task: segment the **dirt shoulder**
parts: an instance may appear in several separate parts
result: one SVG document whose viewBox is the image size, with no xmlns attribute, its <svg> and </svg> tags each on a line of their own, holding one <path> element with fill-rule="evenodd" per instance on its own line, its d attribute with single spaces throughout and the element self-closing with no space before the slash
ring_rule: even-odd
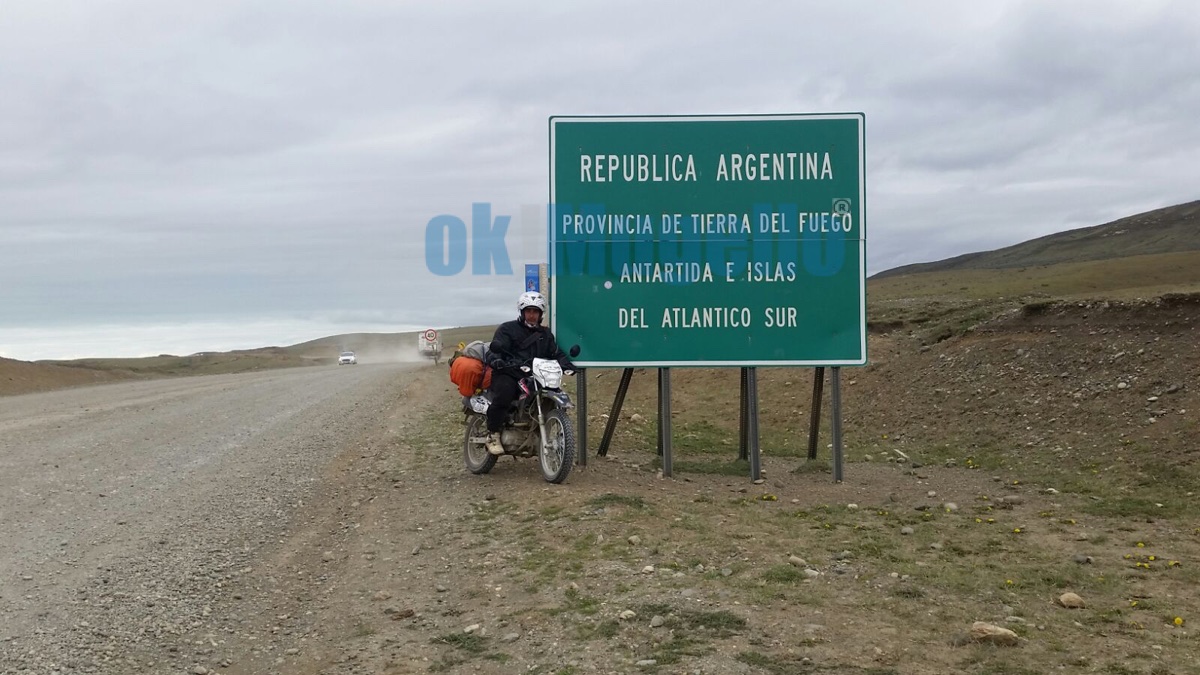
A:
<svg viewBox="0 0 1200 675">
<path fill-rule="evenodd" d="M 1191 623 L 1200 620 L 1200 526 L 1186 458 L 1158 456 L 1155 450 L 1185 446 L 1195 421 L 1189 375 L 1197 365 L 1191 310 L 1087 306 L 1080 315 L 1020 316 L 927 349 L 901 335 L 873 336 L 873 366 L 855 371 L 847 384 L 847 415 L 853 422 L 845 484 L 832 484 L 826 464 L 803 461 L 808 383 L 792 386 L 800 402 L 768 405 L 764 483 L 753 484 L 733 458 L 729 426 L 694 417 L 708 396 L 728 394 L 726 374 L 688 371 L 678 388 L 677 475 L 661 479 L 652 446 L 652 398 L 632 391 L 613 453 L 575 471 L 564 486 L 546 485 L 531 461 L 504 460 L 487 476 L 472 476 L 462 469 L 456 397 L 440 368 L 423 369 L 386 420 L 344 451 L 325 477 L 320 499 L 305 508 L 305 526 L 283 542 L 271 563 L 255 572 L 276 585 L 250 631 L 256 643 L 230 664 L 229 672 L 362 673 L 482 672 L 487 673 L 893 673 L 1196 672 L 1200 651 Z M 1017 645 L 1009 648 L 971 641 L 966 631 L 979 620 L 1013 631 Z M 614 372 L 596 380 L 591 429 L 595 446 Z M 1170 398 L 1155 423 L 1127 411 L 1132 396 Z M 1080 595 L 1086 607 L 1071 610 L 1058 603 L 1065 592 Z M 735 397 L 723 410 L 736 422 Z"/>
</svg>

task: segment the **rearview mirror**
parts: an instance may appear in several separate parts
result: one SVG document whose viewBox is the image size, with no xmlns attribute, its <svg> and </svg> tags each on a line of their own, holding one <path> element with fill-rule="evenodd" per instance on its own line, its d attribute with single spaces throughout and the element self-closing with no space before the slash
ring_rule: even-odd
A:
<svg viewBox="0 0 1200 675">
<path fill-rule="evenodd" d="M 569 349 L 569 355 L 573 358 L 578 356 L 581 350 L 580 345 L 576 344 Z"/>
</svg>

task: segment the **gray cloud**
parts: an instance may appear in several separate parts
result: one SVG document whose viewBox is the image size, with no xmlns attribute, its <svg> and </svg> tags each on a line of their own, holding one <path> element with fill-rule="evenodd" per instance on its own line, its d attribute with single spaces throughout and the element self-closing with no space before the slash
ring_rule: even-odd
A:
<svg viewBox="0 0 1200 675">
<path fill-rule="evenodd" d="M 627 114 L 864 111 L 867 118 L 869 272 L 986 249 L 1197 198 L 1200 92 L 1200 18 L 1186 2 L 774 3 L 587 2 L 548 6 L 537 3 L 232 2 L 185 3 L 132 0 L 102 3 L 50 0 L 6 7 L 0 33 L 0 281 L 1 326 L 13 330 L 102 321 L 110 324 L 186 319 L 312 321 L 314 328 L 482 323 L 507 318 L 521 281 L 511 277 L 432 274 L 425 266 L 425 223 L 443 213 L 469 220 L 472 202 L 491 202 L 494 213 L 514 216 L 507 241 L 515 270 L 544 256 L 544 234 L 522 205 L 545 204 L 547 188 L 547 117 L 556 114 Z"/>
</svg>

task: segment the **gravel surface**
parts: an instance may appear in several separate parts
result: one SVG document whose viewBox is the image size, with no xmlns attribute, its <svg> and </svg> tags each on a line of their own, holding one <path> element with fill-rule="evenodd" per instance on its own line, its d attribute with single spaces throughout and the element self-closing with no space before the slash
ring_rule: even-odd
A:
<svg viewBox="0 0 1200 675">
<path fill-rule="evenodd" d="M 4 398 L 0 407 L 0 590 L 0 672 L 78 673 L 199 672 L 187 659 L 202 656 L 222 666 L 221 651 L 243 617 L 236 608 L 254 615 L 255 595 L 268 591 L 241 581 L 252 575 L 257 554 L 281 541 L 331 461 L 369 429 L 375 431 L 403 391 L 415 365 L 383 364 L 348 368 L 326 367 L 127 383 Z"/>
</svg>

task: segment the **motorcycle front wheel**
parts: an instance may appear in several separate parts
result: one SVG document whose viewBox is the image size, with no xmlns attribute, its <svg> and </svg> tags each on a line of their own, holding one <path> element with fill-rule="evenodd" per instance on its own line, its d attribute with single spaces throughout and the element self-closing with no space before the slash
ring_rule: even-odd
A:
<svg viewBox="0 0 1200 675">
<path fill-rule="evenodd" d="M 566 411 L 559 409 L 554 409 L 545 414 L 546 443 L 540 448 L 539 457 L 541 470 L 545 480 L 554 484 L 562 483 L 567 477 L 571 470 L 575 454 L 576 446 L 574 427 Z"/>
<path fill-rule="evenodd" d="M 486 447 L 487 430 L 486 425 L 486 416 L 476 414 L 470 416 L 467 421 L 464 437 L 463 457 L 467 469 L 474 474 L 487 474 L 495 465 L 499 456 L 490 454 Z"/>
</svg>

